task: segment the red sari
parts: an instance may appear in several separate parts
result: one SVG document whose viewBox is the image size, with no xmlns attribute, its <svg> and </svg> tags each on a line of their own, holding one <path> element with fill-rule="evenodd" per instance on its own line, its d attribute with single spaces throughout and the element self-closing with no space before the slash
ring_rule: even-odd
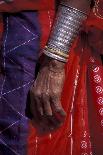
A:
<svg viewBox="0 0 103 155">
<path fill-rule="evenodd" d="M 74 45 L 70 53 L 69 59 L 66 68 L 66 78 L 62 95 L 62 104 L 64 108 L 67 113 L 67 116 L 64 125 L 58 130 L 54 133 L 47 135 L 43 137 L 39 137 L 36 133 L 34 128 L 30 124 L 30 133 L 28 139 L 28 155 L 93 155 L 103 155 L 103 150 L 102 146 L 103 142 L 103 68 L 99 52 L 103 53 L 103 51 L 96 52 L 92 51 L 89 45 L 87 40 L 83 41 L 83 39 L 79 36 Z M 31 8 L 34 9 L 39 10 L 39 16 L 42 27 L 41 47 L 43 48 L 47 40 L 49 33 L 51 29 L 51 25 L 54 17 L 54 7 L 53 3 L 47 7 L 41 7 L 44 6 L 48 6 L 48 1 L 41 4 L 39 0 L 38 2 L 39 3 Z M 100 0 L 100 5 L 95 7 L 91 13 L 84 27 L 84 31 L 88 34 L 93 26 L 96 30 L 103 30 L 103 21 L 102 12 L 101 8 L 103 4 L 103 0 Z M 15 5 L 11 6 L 6 6 L 6 10 L 2 5 L 1 7 L 3 11 L 15 11 L 16 10 L 11 8 L 15 8 Z M 96 41 L 92 46 L 96 47 Z M 100 35 L 98 40 L 101 40 Z M 22 8 L 25 6 L 18 6 Z M 42 20 L 45 19 L 45 23 L 44 20 Z M 97 32 L 98 37 L 98 31 Z M 27 0 L 22 0 L 25 1 Z M 27 10 L 27 5 L 26 8 Z"/>
</svg>

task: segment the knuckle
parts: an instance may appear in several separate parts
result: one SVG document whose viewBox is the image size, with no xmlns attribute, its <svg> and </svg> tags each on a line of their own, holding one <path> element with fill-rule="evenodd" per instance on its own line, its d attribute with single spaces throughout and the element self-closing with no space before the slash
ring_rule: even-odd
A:
<svg viewBox="0 0 103 155">
<path fill-rule="evenodd" d="M 44 92 L 46 93 L 42 93 L 43 100 L 44 99 L 48 99 L 50 95 L 51 94 Z"/>
<path fill-rule="evenodd" d="M 59 95 L 52 95 L 51 98 L 54 103 L 58 105 L 60 104 L 60 100 L 58 96 Z"/>
<path fill-rule="evenodd" d="M 59 110 L 62 110 L 62 107 L 57 103 L 55 103 L 55 108 Z"/>
<path fill-rule="evenodd" d="M 54 98 L 58 99 L 60 95 L 61 94 L 57 91 L 52 93 L 51 92 L 51 96 Z"/>
<path fill-rule="evenodd" d="M 42 97 L 41 96 L 41 92 L 39 91 L 34 91 L 34 96 L 38 98 Z"/>
</svg>

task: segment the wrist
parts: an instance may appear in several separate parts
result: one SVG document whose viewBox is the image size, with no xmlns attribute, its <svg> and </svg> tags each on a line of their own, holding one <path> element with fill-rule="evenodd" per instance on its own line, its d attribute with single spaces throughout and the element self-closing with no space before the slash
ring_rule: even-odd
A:
<svg viewBox="0 0 103 155">
<path fill-rule="evenodd" d="M 44 60 L 42 66 L 43 68 L 44 66 L 48 67 L 49 70 L 57 73 L 58 72 L 62 72 L 63 71 L 65 67 L 65 63 L 62 62 L 49 57 L 45 55 Z"/>
</svg>

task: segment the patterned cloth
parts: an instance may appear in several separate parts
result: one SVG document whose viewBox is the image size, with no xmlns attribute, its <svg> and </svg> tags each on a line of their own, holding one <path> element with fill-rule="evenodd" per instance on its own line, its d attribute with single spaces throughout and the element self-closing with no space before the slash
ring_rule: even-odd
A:
<svg viewBox="0 0 103 155">
<path fill-rule="evenodd" d="M 24 14 L 27 18 L 27 13 L 15 14 L 8 17 L 6 15 L 4 22 L 6 24 L 3 44 L 1 56 L 2 60 L 1 66 L 2 72 L 1 77 L 0 75 L 1 87 L 0 126 L 1 130 L 0 139 L 0 155 L 43 155 L 103 155 L 103 146 L 102 148 L 103 140 L 103 68 L 100 56 L 100 53 L 103 54 L 103 45 L 99 43 L 99 49 L 97 42 L 102 41 L 103 25 L 103 0 L 96 0 L 95 6 L 84 28 L 84 33 L 88 36 L 87 38 L 84 34 L 83 39 L 80 35 L 77 41 L 70 53 L 69 60 L 66 67 L 66 78 L 63 91 L 62 98 L 62 104 L 67 114 L 66 120 L 64 124 L 60 129 L 53 133 L 40 138 L 36 133 L 34 128 L 28 124 L 28 120 L 25 116 L 25 111 L 27 94 L 34 77 L 30 75 L 34 74 L 35 62 L 36 62 L 34 56 L 38 51 L 39 42 L 39 38 L 34 39 L 32 45 L 35 45 L 35 49 L 32 52 L 30 43 L 32 42 L 30 38 L 35 37 L 32 34 L 39 36 L 39 32 L 40 30 L 38 26 L 37 14 L 35 12 L 35 23 L 34 21 L 28 22 L 24 21 Z M 40 9 L 41 14 L 40 16 L 42 27 L 43 38 L 42 48 L 45 44 L 44 40 L 46 41 L 50 31 L 52 23 L 52 18 L 54 13 L 49 10 L 44 11 Z M 19 29 L 22 29 L 23 38 L 23 41 L 20 40 L 21 36 L 16 41 L 16 35 L 20 34 L 21 30 L 16 34 L 18 24 L 16 24 L 16 32 L 13 28 L 13 25 L 10 29 L 8 28 L 17 21 L 22 22 L 22 28 L 20 25 Z M 96 52 L 93 51 L 88 44 L 88 40 L 89 38 L 89 43 L 96 48 Z M 92 36 L 91 30 L 96 30 L 96 37 Z M 32 26 L 30 26 L 32 22 L 34 22 L 35 27 L 36 28 L 32 30 Z M 26 37 L 29 36 L 23 34 L 26 31 L 27 34 L 31 35 L 31 37 L 27 39 Z M 17 17 L 17 19 L 14 23 L 14 17 Z M 30 15 L 27 19 L 31 20 Z M 24 41 L 24 38 L 28 40 Z M 29 46 L 26 47 L 27 43 Z M 9 45 L 10 41 L 12 43 Z M 33 33 L 29 33 L 32 31 Z M 5 12 L 5 6 L 4 9 Z"/>
<path fill-rule="evenodd" d="M 38 21 L 38 14 L 39 13 L 31 11 L 33 12 L 24 12 L 13 14 L 4 14 L 4 24 L 3 43 L 1 51 L 1 57 L 2 61 L 0 67 L 2 71 L 0 77 L 0 155 L 26 155 L 26 150 L 28 130 L 28 120 L 26 116 L 25 117 L 25 112 L 27 96 L 29 89 L 34 80 L 35 74 L 35 66 L 38 59 L 39 48 L 40 38 L 40 29 Z"/>
<path fill-rule="evenodd" d="M 69 55 L 69 59 L 66 68 L 66 78 L 63 91 L 62 98 L 62 104 L 66 112 L 67 112 L 67 116 L 64 125 L 60 129 L 55 132 L 42 137 L 37 136 L 32 127 L 32 129 L 29 135 L 29 140 L 28 138 L 29 146 L 29 155 L 34 155 L 32 154 L 39 155 L 103 155 L 103 66 L 101 60 L 100 54 L 103 54 L 103 43 L 101 44 L 103 41 L 103 0 L 96 0 L 95 6 L 90 15 L 87 21 L 84 26 L 82 33 L 79 36 L 72 49 Z M 46 22 L 51 18 L 45 18 Z M 47 31 L 47 27 L 45 27 L 44 30 Z"/>
</svg>

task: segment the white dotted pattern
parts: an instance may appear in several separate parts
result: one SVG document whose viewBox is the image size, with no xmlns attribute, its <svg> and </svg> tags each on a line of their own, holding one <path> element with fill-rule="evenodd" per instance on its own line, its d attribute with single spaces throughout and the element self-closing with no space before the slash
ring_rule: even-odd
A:
<svg viewBox="0 0 103 155">
<path fill-rule="evenodd" d="M 81 148 L 87 148 L 87 142 L 86 141 L 82 141 L 81 144 Z"/>
<path fill-rule="evenodd" d="M 97 103 L 101 105 L 103 105 L 103 97 L 99 97 L 97 100 Z"/>
<path fill-rule="evenodd" d="M 103 88 L 100 86 L 96 86 L 96 90 L 97 94 L 102 94 L 103 92 Z"/>
<path fill-rule="evenodd" d="M 102 123 L 100 123 L 103 128 L 103 117 L 102 119 L 103 115 L 103 86 L 101 85 L 97 85 L 95 88 L 96 93 L 99 95 L 97 99 L 97 103 L 99 106 L 99 116 L 101 117 L 101 121 L 100 122 Z M 103 82 L 102 79 L 101 75 L 99 75 L 100 67 L 96 66 L 93 70 L 93 74 L 94 72 L 93 76 L 93 80 L 95 83 L 96 84 L 101 83 L 99 82 Z M 94 75 L 95 74 L 97 75 Z"/>
<path fill-rule="evenodd" d="M 100 83 L 101 81 L 101 77 L 99 75 L 95 75 L 94 78 L 94 82 L 96 83 Z"/>
</svg>

